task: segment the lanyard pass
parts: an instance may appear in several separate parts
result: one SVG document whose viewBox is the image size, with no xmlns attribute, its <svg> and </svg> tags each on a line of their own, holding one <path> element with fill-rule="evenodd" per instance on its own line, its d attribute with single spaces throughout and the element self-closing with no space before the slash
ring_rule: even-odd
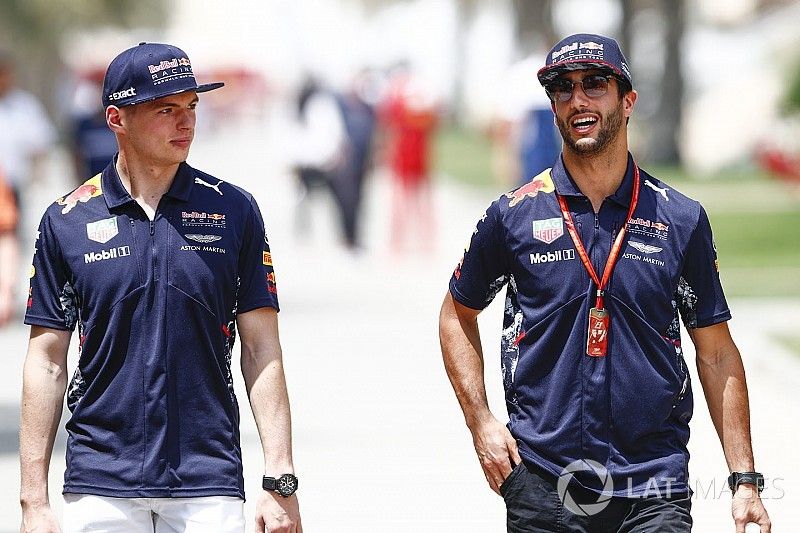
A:
<svg viewBox="0 0 800 533">
<path fill-rule="evenodd" d="M 587 355 L 594 357 L 601 357 L 607 355 L 608 328 L 610 320 L 608 312 L 604 309 L 594 307 L 589 310 L 587 345 Z"/>
</svg>

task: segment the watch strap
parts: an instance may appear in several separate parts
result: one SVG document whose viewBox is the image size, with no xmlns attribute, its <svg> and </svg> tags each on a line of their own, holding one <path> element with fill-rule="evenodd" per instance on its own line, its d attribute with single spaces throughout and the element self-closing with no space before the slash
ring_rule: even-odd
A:
<svg viewBox="0 0 800 533">
<path fill-rule="evenodd" d="M 262 481 L 262 486 L 263 490 L 275 491 L 277 487 L 277 478 L 267 476 L 263 476 Z"/>
<path fill-rule="evenodd" d="M 731 491 L 735 492 L 740 484 L 751 484 L 756 486 L 759 494 L 764 490 L 764 478 L 762 474 L 758 472 L 732 472 L 728 478 L 728 484 Z"/>
</svg>

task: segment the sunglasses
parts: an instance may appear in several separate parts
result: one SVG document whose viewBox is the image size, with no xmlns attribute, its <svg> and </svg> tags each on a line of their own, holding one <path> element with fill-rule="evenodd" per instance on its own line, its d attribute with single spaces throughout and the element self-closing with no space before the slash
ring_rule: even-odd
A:
<svg viewBox="0 0 800 533">
<path fill-rule="evenodd" d="M 619 80 L 616 76 L 608 75 L 595 74 L 586 76 L 581 81 L 575 82 L 565 78 L 558 78 L 549 83 L 544 87 L 547 94 L 552 101 L 566 102 L 570 100 L 573 94 L 575 85 L 581 85 L 584 93 L 591 98 L 597 98 L 607 94 L 610 79 L 615 79 Z"/>
</svg>

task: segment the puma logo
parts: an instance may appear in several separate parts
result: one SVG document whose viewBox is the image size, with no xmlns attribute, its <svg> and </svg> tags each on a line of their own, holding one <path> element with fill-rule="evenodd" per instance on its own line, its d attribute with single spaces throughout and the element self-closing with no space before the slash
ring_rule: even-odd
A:
<svg viewBox="0 0 800 533">
<path fill-rule="evenodd" d="M 224 182 L 221 179 L 216 185 L 212 185 L 209 183 L 200 178 L 195 178 L 194 182 L 197 184 L 210 188 L 216 191 L 219 195 L 223 195 L 223 194 L 219 189 L 219 185 Z"/>
<path fill-rule="evenodd" d="M 666 187 L 664 188 L 660 188 L 658 187 L 649 180 L 645 180 L 644 183 L 647 186 L 658 193 L 661 194 L 666 201 L 669 201 L 667 194 L 668 189 Z"/>
</svg>

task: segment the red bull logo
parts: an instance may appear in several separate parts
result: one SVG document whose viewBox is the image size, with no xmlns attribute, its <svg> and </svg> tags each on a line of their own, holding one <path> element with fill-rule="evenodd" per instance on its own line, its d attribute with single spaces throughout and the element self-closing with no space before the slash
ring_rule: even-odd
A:
<svg viewBox="0 0 800 533">
<path fill-rule="evenodd" d="M 454 271 L 454 275 L 457 281 L 458 280 L 459 280 L 461 276 L 461 271 L 465 255 L 462 255 L 462 257 L 458 263 Z"/>
<path fill-rule="evenodd" d="M 262 252 L 262 262 L 264 266 L 271 266 L 273 265 L 272 261 L 271 254 L 270 252 Z"/>
<path fill-rule="evenodd" d="M 629 219 L 627 226 L 629 232 L 655 237 L 664 240 L 668 239 L 669 225 L 662 222 L 653 221 L 639 217 Z"/>
<path fill-rule="evenodd" d="M 209 227 L 224 228 L 226 225 L 226 215 L 219 213 L 208 213 L 204 211 L 200 212 L 195 210 L 190 211 L 181 211 L 182 223 L 183 227 Z"/>
<path fill-rule="evenodd" d="M 535 177 L 529 182 L 514 191 L 506 194 L 507 197 L 510 198 L 509 207 L 513 207 L 527 198 L 535 198 L 540 191 L 544 193 L 552 193 L 555 189 L 550 173 L 550 169 L 547 169 Z"/>
<path fill-rule="evenodd" d="M 669 227 L 668 225 L 658 222 L 653 222 L 651 227 L 656 230 L 661 231 L 668 231 Z"/>
<path fill-rule="evenodd" d="M 102 195 L 101 182 L 101 175 L 98 174 L 80 186 L 71 193 L 65 197 L 57 200 L 57 204 L 64 206 L 61 212 L 63 214 L 67 214 L 80 203 L 86 203 L 92 198 Z"/>
<path fill-rule="evenodd" d="M 155 74 L 162 71 L 176 68 L 180 66 L 183 67 L 191 67 L 191 64 L 188 58 L 174 58 L 169 61 L 163 60 L 157 65 L 148 65 L 148 69 L 151 74 Z"/>
</svg>

